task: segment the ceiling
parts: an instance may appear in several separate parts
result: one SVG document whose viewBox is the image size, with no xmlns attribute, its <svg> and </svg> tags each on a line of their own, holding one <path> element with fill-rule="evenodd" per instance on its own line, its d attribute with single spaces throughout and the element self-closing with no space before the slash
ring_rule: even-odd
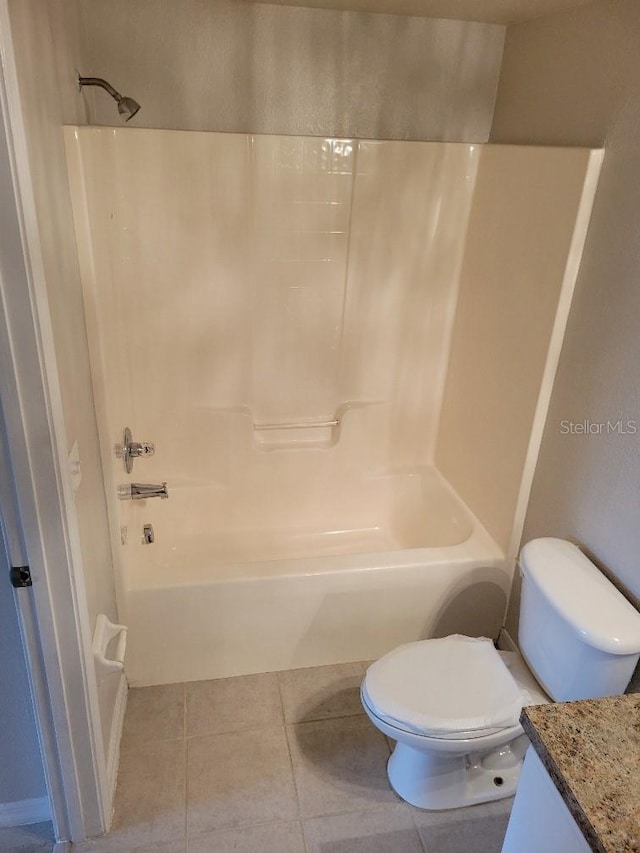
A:
<svg viewBox="0 0 640 853">
<path fill-rule="evenodd" d="M 252 0 L 272 4 L 340 10 L 397 14 L 474 21 L 499 24 L 511 24 L 525 21 L 584 5 L 593 0 Z"/>
</svg>

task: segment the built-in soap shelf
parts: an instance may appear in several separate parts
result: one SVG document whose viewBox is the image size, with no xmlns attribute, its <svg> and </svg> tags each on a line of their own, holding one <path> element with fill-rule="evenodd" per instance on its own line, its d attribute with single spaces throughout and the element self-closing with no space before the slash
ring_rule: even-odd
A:
<svg viewBox="0 0 640 853">
<path fill-rule="evenodd" d="M 333 415 L 326 418 L 290 420 L 267 422 L 253 422 L 253 436 L 255 445 L 262 450 L 304 449 L 305 448 L 318 449 L 334 447 L 339 440 L 345 418 L 353 411 L 375 405 L 379 405 L 385 401 L 372 400 L 370 401 L 352 401 L 341 404 Z"/>
<path fill-rule="evenodd" d="M 93 654 L 98 676 L 102 673 L 117 672 L 123 672 L 126 651 L 127 635 L 127 626 L 112 623 L 105 614 L 98 614 L 93 640 Z M 112 649 L 113 642 L 117 637 L 117 642 Z"/>
<path fill-rule="evenodd" d="M 327 420 L 288 422 L 254 423 L 253 427 L 255 444 L 261 449 L 266 450 L 301 447 L 326 447 L 334 445 L 338 440 L 340 425 L 340 418 Z"/>
</svg>

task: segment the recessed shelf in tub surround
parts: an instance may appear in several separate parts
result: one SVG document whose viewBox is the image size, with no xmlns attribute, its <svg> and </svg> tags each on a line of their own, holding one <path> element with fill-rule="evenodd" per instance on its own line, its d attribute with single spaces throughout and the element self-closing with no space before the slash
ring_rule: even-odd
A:
<svg viewBox="0 0 640 853">
<path fill-rule="evenodd" d="M 339 439 L 340 427 L 339 419 L 305 422 L 283 422 L 259 424 L 254 424 L 254 440 L 257 447 L 263 450 L 274 450 L 312 448 L 328 448 L 334 446 Z"/>
<path fill-rule="evenodd" d="M 253 420 L 253 439 L 256 447 L 262 450 L 277 450 L 311 448 L 319 449 L 333 447 L 341 438 L 343 421 L 352 412 L 367 407 L 384 405 L 385 401 L 379 400 L 358 402 L 350 401 L 338 406 L 333 415 L 282 420 L 267 422 Z"/>
<path fill-rule="evenodd" d="M 604 853 L 636 853 L 640 848 L 640 693 L 581 701 L 525 707 L 522 714 L 521 723 L 532 744 L 592 850 Z"/>
</svg>

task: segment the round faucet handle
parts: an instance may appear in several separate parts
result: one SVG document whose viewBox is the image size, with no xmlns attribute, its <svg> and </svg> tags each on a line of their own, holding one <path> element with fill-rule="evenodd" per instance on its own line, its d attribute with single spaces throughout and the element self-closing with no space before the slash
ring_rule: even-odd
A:
<svg viewBox="0 0 640 853">
<path fill-rule="evenodd" d="M 152 442 L 136 442 L 132 440 L 132 432 L 127 426 L 124 431 L 122 443 L 116 443 L 115 448 L 116 457 L 123 459 L 126 472 L 131 473 L 133 469 L 133 460 L 137 457 L 154 455 L 155 447 Z"/>
</svg>

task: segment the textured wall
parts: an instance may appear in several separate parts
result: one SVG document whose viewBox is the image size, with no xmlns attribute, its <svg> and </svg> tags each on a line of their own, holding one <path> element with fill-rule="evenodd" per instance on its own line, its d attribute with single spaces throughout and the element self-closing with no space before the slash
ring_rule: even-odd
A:
<svg viewBox="0 0 640 853">
<path fill-rule="evenodd" d="M 82 74 L 106 77 L 115 87 L 139 100 L 144 108 L 130 121 L 133 126 L 194 130 L 456 141 L 486 141 L 489 133 L 505 28 L 495 25 L 396 16 L 257 5 L 231 0 L 183 0 L 171 3 L 160 0 L 83 0 L 87 43 Z M 96 92 L 93 124 L 119 124 L 115 106 L 104 92 Z"/>
<path fill-rule="evenodd" d="M 636 597 L 640 597 L 640 489 L 640 436 L 607 431 L 607 422 L 637 420 L 640 430 L 640 290 L 637 283 L 640 272 L 640 91 L 640 53 L 637 48 L 640 29 L 640 5 L 634 0 L 602 0 L 575 12 L 509 28 L 492 136 L 494 140 L 544 143 L 605 144 L 605 157 L 545 433 L 525 527 L 525 540 L 542 534 L 574 538 L 606 569 L 615 575 Z M 592 434 L 578 434 L 561 421 L 604 423 L 604 427 L 584 425 Z M 511 605 L 510 627 L 515 631 L 517 594 Z"/>
<path fill-rule="evenodd" d="M 115 602 L 111 554 L 87 345 L 82 295 L 70 202 L 62 127 L 64 122 L 84 123 L 84 109 L 75 81 L 75 68 L 79 65 L 80 21 L 78 3 L 58 0 L 44 4 L 34 0 L 13 0 L 9 7 L 23 113 L 25 123 L 43 261 L 60 381 L 68 448 L 77 440 L 82 464 L 82 482 L 77 498 L 78 520 L 91 625 L 100 611 L 115 619 Z"/>
<path fill-rule="evenodd" d="M 639 63 L 637 47 L 640 30 L 640 7 L 635 0 L 599 0 L 582 8 L 508 28 L 491 136 L 491 141 L 530 144 L 575 145 L 598 147 L 606 144 L 609 149 L 614 141 L 613 132 L 619 124 L 632 117 L 638 96 L 637 76 Z"/>
</svg>

